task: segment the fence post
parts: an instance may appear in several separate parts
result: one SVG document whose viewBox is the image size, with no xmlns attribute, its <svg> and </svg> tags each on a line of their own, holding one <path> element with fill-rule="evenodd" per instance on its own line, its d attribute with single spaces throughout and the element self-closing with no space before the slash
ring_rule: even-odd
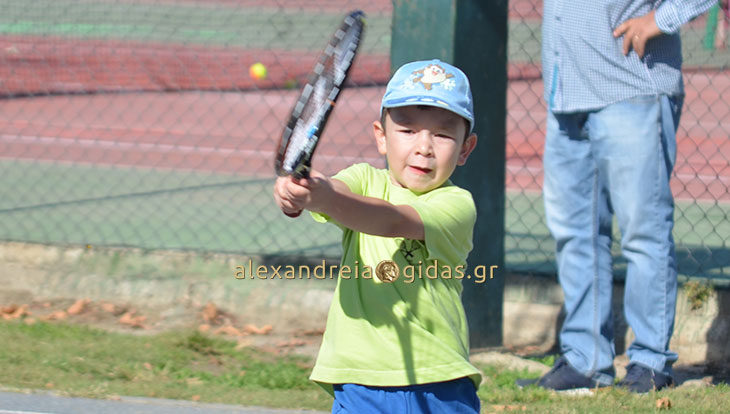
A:
<svg viewBox="0 0 730 414">
<path fill-rule="evenodd" d="M 474 275 L 478 265 L 488 277 L 482 284 L 474 278 L 464 281 L 463 301 L 469 322 L 471 347 L 502 346 L 504 237 L 505 175 L 505 134 L 507 74 L 506 70 L 507 48 L 507 0 L 394 0 L 391 48 L 391 63 L 392 71 L 407 61 L 435 58 L 454 64 L 463 70 L 470 79 L 474 95 L 475 131 L 479 137 L 477 146 L 466 165 L 458 168 L 453 178 L 454 182 L 470 191 L 476 203 L 478 216 L 474 237 L 474 248 L 469 257 L 469 274 Z M 488 279 L 491 271 L 495 278 Z"/>
<path fill-rule="evenodd" d="M 719 21 L 717 20 L 724 18 L 720 12 L 720 5 L 717 3 L 713 5 L 707 13 L 707 19 L 705 29 L 705 36 L 703 39 L 703 45 L 704 49 L 709 50 L 714 50 L 714 44 L 715 36 Z"/>
</svg>

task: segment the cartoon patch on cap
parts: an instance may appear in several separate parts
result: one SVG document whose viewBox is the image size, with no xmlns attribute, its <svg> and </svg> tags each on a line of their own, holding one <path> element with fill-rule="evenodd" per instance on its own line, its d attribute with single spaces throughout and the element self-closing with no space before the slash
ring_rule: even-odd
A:
<svg viewBox="0 0 730 414">
<path fill-rule="evenodd" d="M 453 89 L 455 81 L 449 79 L 454 77 L 454 75 L 449 73 L 445 73 L 444 68 L 436 64 L 430 64 L 423 69 L 415 71 L 412 73 L 415 77 L 412 83 L 421 83 L 426 90 L 431 90 L 433 84 L 438 84 L 443 82 L 443 87 L 448 90 Z"/>
</svg>

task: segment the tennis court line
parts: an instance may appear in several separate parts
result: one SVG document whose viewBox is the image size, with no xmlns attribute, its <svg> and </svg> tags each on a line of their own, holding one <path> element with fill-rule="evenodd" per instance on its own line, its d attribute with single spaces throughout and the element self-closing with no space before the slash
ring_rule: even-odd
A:
<svg viewBox="0 0 730 414">
<path fill-rule="evenodd" d="M 7 410 L 6 410 L 0 409 L 0 414 L 53 414 L 55 413 L 47 412 L 25 411 Z"/>
<path fill-rule="evenodd" d="M 711 184 L 719 182 L 723 184 L 726 188 L 730 188 L 730 177 L 722 175 L 694 174 L 679 172 L 675 167 L 674 178 L 671 182 L 673 188 L 680 184 L 686 188 L 691 185 L 701 184 L 707 189 Z M 527 165 L 518 161 L 511 161 L 508 159 L 506 165 L 506 171 L 515 181 L 517 176 L 529 177 L 532 181 L 529 187 L 523 187 L 517 188 L 523 190 L 534 190 L 539 191 L 541 187 L 537 183 L 536 179 L 542 176 L 544 171 L 542 166 Z M 724 197 L 710 196 L 703 195 L 695 197 L 683 195 L 675 195 L 675 200 L 690 200 L 713 201 L 717 202 L 728 200 Z"/>
<path fill-rule="evenodd" d="M 675 172 L 675 176 L 682 181 L 694 179 L 698 179 L 703 182 L 707 182 L 718 181 L 730 184 L 730 177 L 720 175 L 698 174 L 691 174 Z M 528 172 L 532 177 L 536 177 L 544 172 L 542 166 L 541 167 L 525 165 L 516 165 L 516 162 L 510 163 L 508 159 L 506 170 L 515 175 L 521 172 Z"/>
<path fill-rule="evenodd" d="M 228 155 L 235 155 L 247 157 L 274 158 L 275 150 L 260 150 L 238 149 L 208 147 L 202 146 L 179 145 L 150 143 L 124 142 L 112 141 L 102 141 L 91 139 L 73 139 L 44 136 L 0 134 L 0 143 L 17 143 L 29 145 L 60 145 L 65 147 L 96 148 L 111 150 L 136 150 L 153 151 L 167 153 L 182 153 Z M 346 156 L 342 155 L 329 155 L 325 153 L 318 153 L 315 157 L 319 160 L 349 162 L 347 163 L 366 162 L 377 165 L 382 163 L 383 158 L 379 157 Z M 0 158 L 6 158 L 15 159 L 19 158 L 28 159 L 21 157 L 2 155 Z M 36 156 L 29 158 L 37 160 Z"/>
<path fill-rule="evenodd" d="M 169 154 L 203 154 L 223 156 L 238 156 L 246 158 L 273 159 L 275 150 L 260 150 L 221 148 L 200 146 L 129 142 L 103 141 L 91 139 L 63 138 L 45 136 L 0 134 L 0 143 L 45 146 L 52 146 L 56 145 L 68 148 L 88 149 L 93 148 L 106 150 L 129 151 L 151 151 Z M 686 186 L 693 181 L 698 181 L 707 187 L 714 182 L 719 182 L 726 186 L 730 186 L 730 177 L 720 175 L 698 174 L 691 174 L 679 172 L 675 169 L 675 177 Z M 333 161 L 350 164 L 361 162 L 367 162 L 374 165 L 380 165 L 383 161 L 382 157 L 374 157 L 331 155 L 324 153 L 317 153 L 317 159 L 329 163 Z M 514 177 L 528 173 L 533 179 L 543 172 L 542 166 L 518 165 L 508 159 L 505 170 Z M 30 155 L 25 157 L 21 154 L 10 155 L 2 154 L 0 158 L 9 159 L 39 160 L 37 156 Z M 104 162 L 95 163 L 92 159 L 84 161 L 104 166 Z M 63 156 L 55 156 L 54 160 L 63 160 Z"/>
</svg>

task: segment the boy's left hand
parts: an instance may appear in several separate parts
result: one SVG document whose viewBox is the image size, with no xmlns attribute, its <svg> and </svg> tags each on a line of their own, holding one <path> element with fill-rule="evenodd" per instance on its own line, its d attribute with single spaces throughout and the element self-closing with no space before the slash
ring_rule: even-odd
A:
<svg viewBox="0 0 730 414">
<path fill-rule="evenodd" d="M 623 54 L 628 56 L 629 50 L 633 48 L 640 59 L 644 57 L 647 42 L 652 38 L 662 34 L 655 21 L 655 11 L 652 11 L 645 15 L 640 17 L 630 19 L 621 24 L 614 30 L 613 35 L 617 38 L 623 35 Z"/>
</svg>

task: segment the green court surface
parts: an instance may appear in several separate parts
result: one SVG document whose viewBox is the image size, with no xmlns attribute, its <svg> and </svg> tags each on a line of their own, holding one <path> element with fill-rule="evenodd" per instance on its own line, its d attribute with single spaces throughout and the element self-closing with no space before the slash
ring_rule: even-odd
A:
<svg viewBox="0 0 730 414">
<path fill-rule="evenodd" d="M 675 221 L 674 234 L 678 267 L 681 279 L 695 278 L 712 280 L 713 284 L 726 286 L 730 284 L 730 246 L 726 245 L 725 239 L 730 232 L 730 203 L 681 200 L 675 200 Z M 539 192 L 523 192 L 508 190 L 506 194 L 505 241 L 505 264 L 510 270 L 542 273 L 555 275 L 554 243 L 546 226 L 545 221 L 542 198 Z M 615 274 L 618 279 L 624 279 L 626 268 L 626 261 L 621 257 L 618 242 L 620 235 L 614 220 L 614 242 L 613 249 Z"/>
<path fill-rule="evenodd" d="M 19 161 L 1 161 L 0 167 L 0 232 L 0 239 L 39 243 L 103 246 L 127 246 L 153 250 L 176 249 L 269 256 L 286 255 L 331 258 L 340 255 L 340 231 L 333 226 L 315 223 L 307 214 L 298 219 L 286 218 L 275 206 L 271 197 L 272 177 L 257 178 L 209 173 L 132 168 L 70 165 Z M 730 204 L 677 201 L 675 234 L 679 267 L 683 277 L 713 279 L 716 284 L 724 284 L 730 274 L 730 248 L 724 245 L 724 237 L 730 233 Z M 505 266 L 511 270 L 554 274 L 553 242 L 545 226 L 540 194 L 508 191 L 506 197 Z M 615 248 L 617 277 L 621 277 L 626 265 Z"/>
<path fill-rule="evenodd" d="M 141 1 L 61 0 L 0 0 L 0 35 L 58 36 L 70 39 L 113 40 L 217 46 L 256 49 L 318 51 L 342 18 L 342 12 L 293 8 L 237 7 L 218 2 L 204 3 L 171 2 L 167 4 Z M 540 64 L 540 20 L 522 20 L 514 19 L 509 21 L 509 62 L 519 64 Z M 730 50 L 705 50 L 702 45 L 705 29 L 696 24 L 683 27 L 682 34 L 685 66 L 702 66 L 706 68 L 727 67 L 730 63 Z M 365 40 L 362 49 L 365 53 L 389 53 L 391 15 L 383 13 L 368 16 Z"/>
<path fill-rule="evenodd" d="M 4 177 L 0 186 L 0 238 L 4 240 L 82 245 L 129 246 L 147 249 L 178 249 L 268 255 L 318 255 L 333 257 L 339 254 L 339 231 L 331 226 L 318 225 L 308 218 L 297 220 L 289 219 L 279 212 L 270 196 L 273 180 L 219 174 L 133 168 L 89 166 L 14 161 L 1 161 L 0 176 Z"/>
<path fill-rule="evenodd" d="M 50 0 L 0 0 L 0 34 L 11 35 L 56 36 L 69 38 L 157 42 L 183 44 L 195 44 L 256 49 L 297 50 L 320 51 L 322 45 L 342 19 L 343 13 L 312 10 L 263 8 L 259 7 L 239 7 L 213 2 L 209 4 L 199 3 L 172 2 L 167 4 L 155 2 Z M 368 35 L 364 39 L 363 51 L 388 52 L 390 42 L 390 16 L 374 15 L 368 16 L 367 25 Z"/>
</svg>

